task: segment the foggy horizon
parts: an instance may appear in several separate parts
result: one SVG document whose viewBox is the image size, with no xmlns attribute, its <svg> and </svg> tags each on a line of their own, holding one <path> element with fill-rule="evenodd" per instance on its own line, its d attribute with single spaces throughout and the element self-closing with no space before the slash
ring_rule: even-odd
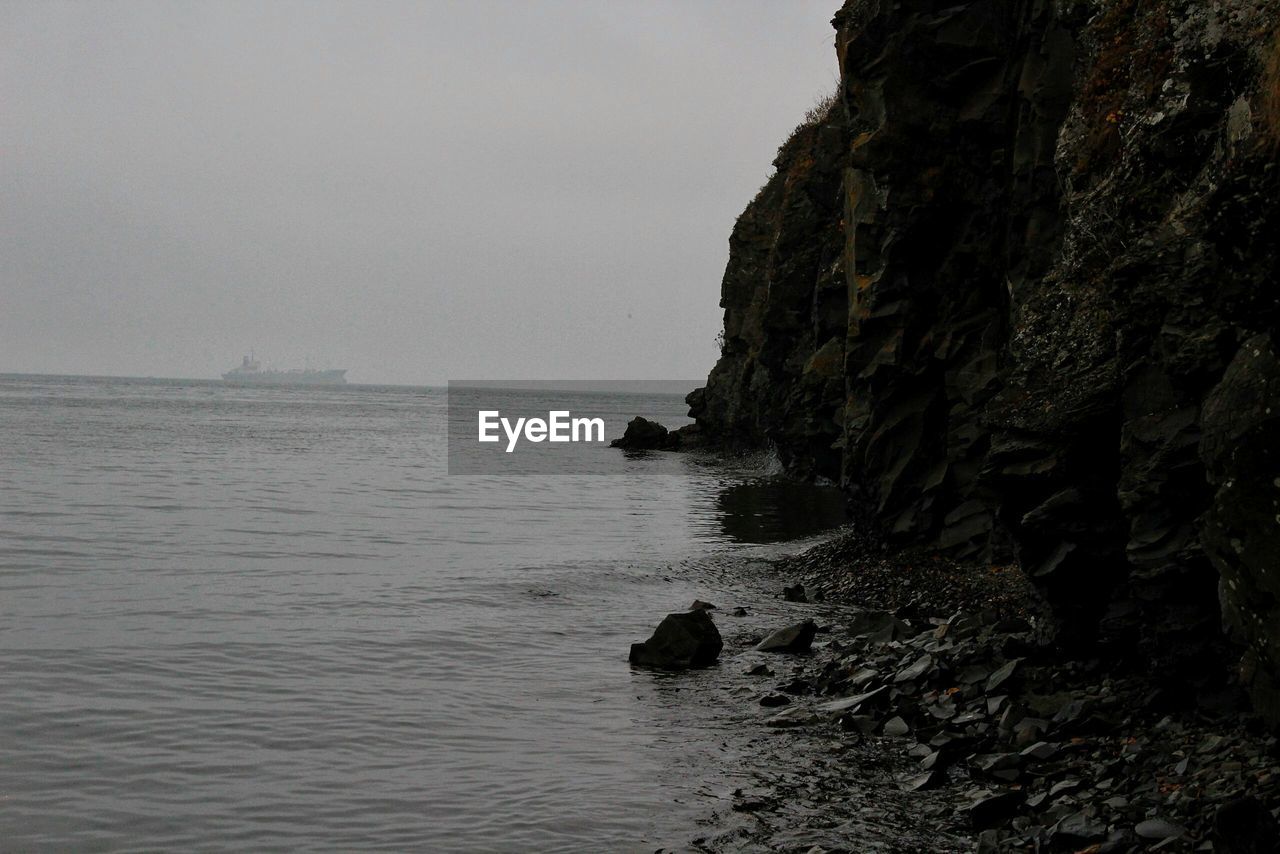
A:
<svg viewBox="0 0 1280 854">
<path fill-rule="evenodd" d="M 0 372 L 216 378 L 252 350 L 266 367 L 347 368 L 350 382 L 439 385 L 454 377 L 612 379 L 705 376 L 717 356 L 719 286 L 734 220 L 770 174 L 775 151 L 812 105 L 837 85 L 830 19 L 839 3 L 661 3 L 635 7 L 583 3 L 135 4 L 15 3 L 0 9 L 4 35 L 0 254 Z"/>
</svg>

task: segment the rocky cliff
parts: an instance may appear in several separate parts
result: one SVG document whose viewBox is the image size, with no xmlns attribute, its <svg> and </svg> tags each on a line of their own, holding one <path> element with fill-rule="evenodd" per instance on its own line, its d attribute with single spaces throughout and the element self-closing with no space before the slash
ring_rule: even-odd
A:
<svg viewBox="0 0 1280 854">
<path fill-rule="evenodd" d="M 849 0 L 833 19 L 841 82 L 832 104 L 815 111 L 779 151 L 775 173 L 735 224 L 722 291 L 725 322 L 723 355 L 691 403 L 701 428 L 728 445 L 773 447 L 791 471 L 838 480 L 888 540 L 980 561 L 1014 557 L 1049 599 L 1063 646 L 1089 649 L 1101 637 L 1159 663 L 1234 660 L 1263 713 L 1280 723 L 1280 267 L 1280 5 L 1268 0 L 917 1 Z"/>
</svg>

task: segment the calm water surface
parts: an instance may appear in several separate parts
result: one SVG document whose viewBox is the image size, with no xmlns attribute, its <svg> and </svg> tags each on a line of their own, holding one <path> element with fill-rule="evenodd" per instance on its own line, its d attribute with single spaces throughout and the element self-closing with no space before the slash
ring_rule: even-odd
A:
<svg viewBox="0 0 1280 854">
<path fill-rule="evenodd" d="M 834 495 L 762 481 L 757 473 L 672 454 L 640 455 L 629 461 L 635 476 L 589 477 L 446 476 L 443 391 L 398 387 L 240 389 L 202 382 L 0 376 L 0 848 L 7 850 L 279 849 L 543 851 L 644 850 L 687 840 L 746 778 L 759 752 L 736 723 L 758 715 L 723 668 L 674 678 L 628 668 L 627 645 L 646 636 L 661 615 L 698 597 L 731 606 L 777 587 L 758 561 L 786 547 L 776 544 L 840 521 Z M 648 398 L 637 410 L 674 426 L 686 422 L 679 398 Z M 719 616 L 729 648 L 760 626 Z"/>
</svg>

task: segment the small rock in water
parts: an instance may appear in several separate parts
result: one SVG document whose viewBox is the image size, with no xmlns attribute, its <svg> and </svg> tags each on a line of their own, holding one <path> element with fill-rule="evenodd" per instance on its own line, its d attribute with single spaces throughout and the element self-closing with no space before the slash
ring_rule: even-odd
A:
<svg viewBox="0 0 1280 854">
<path fill-rule="evenodd" d="M 764 707 L 769 708 L 789 705 L 791 701 L 790 698 L 783 694 L 769 694 L 760 699 L 759 704 Z"/>
<path fill-rule="evenodd" d="M 734 608 L 731 615 L 735 617 L 745 617 L 749 615 L 747 609 L 741 606 L 739 606 Z"/>
<path fill-rule="evenodd" d="M 673 434 L 662 424 L 637 416 L 628 423 L 623 437 L 611 441 L 610 447 L 638 450 L 673 450 L 679 447 L 680 438 Z"/>
<path fill-rule="evenodd" d="M 803 584 L 797 584 L 793 586 L 784 587 L 783 591 L 785 601 L 802 603 L 806 603 L 809 601 Z"/>
<path fill-rule="evenodd" d="M 778 630 L 769 635 L 756 645 L 757 650 L 766 652 L 797 653 L 808 651 L 816 634 L 816 624 L 811 620 L 806 620 L 802 622 Z"/>
<path fill-rule="evenodd" d="M 753 676 L 772 676 L 773 672 L 766 664 L 758 664 L 744 671 L 744 675 Z"/>
<path fill-rule="evenodd" d="M 722 639 L 712 619 L 704 609 L 685 613 L 668 614 L 661 622 L 650 639 L 642 643 L 632 644 L 630 652 L 630 662 L 635 665 L 665 669 L 684 669 L 708 666 L 715 663 L 723 647 Z"/>
<path fill-rule="evenodd" d="M 732 804 L 732 810 L 740 812 L 754 812 L 765 808 L 770 805 L 767 800 L 760 798 L 741 796 Z"/>
<path fill-rule="evenodd" d="M 688 610 L 692 611 L 703 610 L 715 610 L 716 606 L 710 603 L 697 599 L 695 599 Z"/>
</svg>

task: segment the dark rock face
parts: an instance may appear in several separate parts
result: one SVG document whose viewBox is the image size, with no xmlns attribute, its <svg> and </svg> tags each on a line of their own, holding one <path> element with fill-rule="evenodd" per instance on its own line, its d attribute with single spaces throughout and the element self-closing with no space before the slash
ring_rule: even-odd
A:
<svg viewBox="0 0 1280 854">
<path fill-rule="evenodd" d="M 638 450 L 676 450 L 679 446 L 679 438 L 660 423 L 637 416 L 629 422 L 623 436 L 611 442 L 610 447 Z"/>
<path fill-rule="evenodd" d="M 673 613 L 666 616 L 655 630 L 653 636 L 643 643 L 632 644 L 630 651 L 630 664 L 663 669 L 677 670 L 709 666 L 715 663 L 723 647 L 722 639 L 711 617 L 704 608 L 685 613 Z"/>
<path fill-rule="evenodd" d="M 1261 334 L 1244 342 L 1223 378 L 1204 403 L 1202 453 L 1216 492 L 1203 519 L 1203 546 L 1220 574 L 1219 595 L 1227 629 L 1237 641 L 1247 645 L 1242 675 L 1258 700 L 1259 710 L 1271 721 L 1280 721 L 1280 365 L 1272 338 Z"/>
<path fill-rule="evenodd" d="M 1280 824 L 1262 804 L 1251 796 L 1234 800 L 1222 806 L 1215 817 L 1215 850 L 1227 854 L 1261 854 L 1268 851 L 1274 851 L 1280 836 Z"/>
<path fill-rule="evenodd" d="M 771 447 L 794 473 L 839 479 L 892 543 L 931 546 L 954 557 L 996 562 L 1015 556 L 1052 605 L 1063 645 L 1091 645 L 1099 632 L 1163 664 L 1221 656 L 1218 599 L 1233 638 L 1245 647 L 1242 671 L 1262 711 L 1280 723 L 1279 477 L 1277 430 L 1280 396 L 1275 347 L 1280 338 L 1280 169 L 1275 160 L 1280 131 L 1280 6 L 1237 0 L 1208 4 L 1163 0 L 1052 3 L 993 0 L 899 4 L 848 0 L 833 21 L 842 82 L 833 104 L 812 116 L 779 151 L 775 173 L 734 226 L 722 290 L 725 348 L 705 387 L 687 401 L 703 432 L 725 445 Z"/>
<path fill-rule="evenodd" d="M 835 479 L 839 475 L 840 455 L 831 446 L 841 436 L 841 425 L 835 414 L 844 397 L 843 345 L 848 314 L 840 221 L 840 192 L 847 135 L 843 106 L 836 99 L 824 106 L 779 149 L 773 175 L 737 221 L 730 238 L 730 259 L 722 282 L 721 303 L 726 312 L 722 355 L 704 388 L 689 395 L 690 413 L 705 431 L 732 447 L 774 446 L 792 468 Z"/>
</svg>

